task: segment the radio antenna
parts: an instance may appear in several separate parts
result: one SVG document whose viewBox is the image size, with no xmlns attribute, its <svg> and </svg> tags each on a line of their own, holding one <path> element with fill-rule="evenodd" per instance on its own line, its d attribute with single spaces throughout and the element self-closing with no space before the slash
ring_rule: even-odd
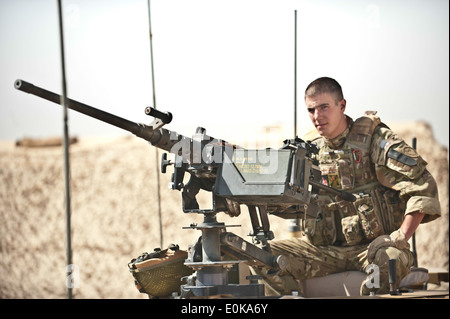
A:
<svg viewBox="0 0 450 319">
<path fill-rule="evenodd" d="M 153 108 L 157 109 L 156 100 L 155 79 L 154 74 L 153 51 L 152 38 L 151 17 L 150 0 L 147 1 L 148 11 L 149 32 L 150 44 L 150 50 L 151 72 L 152 81 L 153 101 Z M 156 165 L 157 191 L 158 213 L 159 222 L 160 236 L 160 247 L 163 247 L 163 235 L 162 218 L 161 206 L 160 183 L 160 176 L 159 169 L 158 165 Z M 159 153 L 157 148 L 155 151 L 156 163 L 158 163 L 159 157 Z"/>
<path fill-rule="evenodd" d="M 71 212 L 70 189 L 70 176 L 69 153 L 69 144 L 68 121 L 68 115 L 67 92 L 66 81 L 65 62 L 64 43 L 63 22 L 62 7 L 61 0 L 58 0 L 58 12 L 59 22 L 60 44 L 61 65 L 62 77 L 62 88 L 61 105 L 63 108 L 63 118 L 64 140 L 63 147 L 64 145 L 64 158 L 65 180 L 66 227 L 66 255 L 67 261 L 66 272 L 71 274 L 66 279 L 72 279 L 72 259 L 71 236 Z M 72 299 L 72 282 L 66 281 L 68 299 Z"/>
<path fill-rule="evenodd" d="M 298 137 L 297 136 L 297 9 L 294 12 L 295 19 L 294 17 L 294 117 L 294 138 Z M 295 237 L 300 237 L 300 222 L 298 218 L 290 219 L 290 223 L 288 229 L 290 233 L 290 236 Z"/>
<path fill-rule="evenodd" d="M 151 71 L 152 81 L 153 101 L 153 106 L 155 109 L 157 108 L 156 103 L 155 81 L 154 74 L 153 54 L 152 37 L 151 18 L 150 0 L 148 0 L 148 14 L 149 28 L 150 48 Z"/>
<path fill-rule="evenodd" d="M 294 39 L 294 138 L 297 137 L 297 10 L 295 10 L 295 14 Z"/>
</svg>

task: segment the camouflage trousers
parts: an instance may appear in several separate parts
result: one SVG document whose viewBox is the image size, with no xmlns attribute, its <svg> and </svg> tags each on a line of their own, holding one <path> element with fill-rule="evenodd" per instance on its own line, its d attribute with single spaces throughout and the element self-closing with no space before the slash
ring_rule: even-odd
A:
<svg viewBox="0 0 450 319">
<path fill-rule="evenodd" d="M 268 269 L 260 268 L 251 268 L 252 273 L 263 276 L 263 281 L 266 287 L 266 295 L 289 295 L 293 291 L 301 291 L 300 281 L 310 278 L 324 276 L 335 273 L 354 270 L 370 273 L 368 268 L 370 265 L 367 259 L 367 251 L 368 243 L 360 245 L 344 247 L 334 246 L 316 246 L 307 241 L 300 238 L 292 238 L 271 242 L 270 244 L 273 255 L 284 255 L 289 259 L 285 270 L 273 275 L 266 274 Z M 397 283 L 408 274 L 413 263 L 413 255 L 408 249 L 400 250 L 394 247 L 383 247 L 377 251 L 373 264 L 377 265 L 379 270 L 379 287 L 372 290 L 376 293 L 381 294 L 389 292 L 388 272 L 388 259 L 397 259 L 396 268 Z M 365 282 L 362 283 L 360 291 L 361 295 L 369 295 L 370 288 L 375 285 L 365 283 L 372 278 L 368 277 Z"/>
</svg>

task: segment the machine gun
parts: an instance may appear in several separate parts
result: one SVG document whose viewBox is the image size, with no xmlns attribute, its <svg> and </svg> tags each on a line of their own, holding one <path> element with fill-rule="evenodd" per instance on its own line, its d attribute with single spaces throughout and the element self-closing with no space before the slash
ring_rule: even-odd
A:
<svg viewBox="0 0 450 319">
<path fill-rule="evenodd" d="M 169 160 L 166 153 L 162 154 L 161 171 L 165 173 L 168 165 L 175 165 L 171 185 L 172 189 L 182 191 L 182 205 L 184 213 L 196 213 L 205 215 L 203 222 L 185 228 L 199 229 L 202 233 L 200 245 L 193 245 L 185 265 L 195 270 L 196 277 L 189 278 L 187 284 L 181 287 L 185 295 L 206 296 L 224 294 L 240 297 L 252 296 L 257 297 L 264 296 L 264 288 L 263 284 L 234 285 L 228 284 L 228 270 L 241 259 L 256 266 L 265 266 L 275 272 L 286 267 L 286 257 L 272 255 L 268 241 L 274 238 L 269 222 L 268 213 L 287 219 L 295 219 L 305 212 L 312 198 L 322 189 L 349 201 L 356 200 L 353 195 L 320 184 L 320 173 L 314 161 L 314 154 L 319 151 L 314 145 L 297 138 L 284 141 L 284 145 L 279 149 L 244 149 L 236 145 L 208 136 L 204 128 L 198 128 L 192 138 L 186 137 L 164 128 L 172 119 L 171 112 L 162 112 L 150 107 L 145 108 L 145 114 L 155 117 L 153 122 L 148 125 L 130 121 L 71 99 L 66 99 L 66 106 L 71 109 L 128 131 L 147 141 L 152 145 L 175 155 L 174 160 Z M 252 226 L 253 244 L 232 233 L 226 231 L 226 227 L 233 227 L 217 221 L 217 213 L 224 212 L 232 216 L 240 215 L 240 205 L 247 205 Z M 14 84 L 16 89 L 32 94 L 58 104 L 61 104 L 61 96 L 22 80 L 16 80 Z M 200 209 L 196 196 L 201 189 L 212 193 L 212 208 Z M 223 252 L 239 260 L 223 261 L 221 257 Z M 190 173 L 190 179 L 185 185 L 183 182 L 185 173 Z"/>
</svg>

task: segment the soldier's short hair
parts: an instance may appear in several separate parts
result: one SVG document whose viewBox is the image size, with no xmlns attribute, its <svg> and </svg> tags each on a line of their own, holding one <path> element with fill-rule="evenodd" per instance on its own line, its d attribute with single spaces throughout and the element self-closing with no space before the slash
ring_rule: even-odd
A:
<svg viewBox="0 0 450 319">
<path fill-rule="evenodd" d="M 339 83 L 334 79 L 327 77 L 320 77 L 312 82 L 308 85 L 305 91 L 305 100 L 307 96 L 308 97 L 326 93 L 335 95 L 335 102 L 337 103 L 343 99 L 343 94 L 342 89 Z"/>
</svg>

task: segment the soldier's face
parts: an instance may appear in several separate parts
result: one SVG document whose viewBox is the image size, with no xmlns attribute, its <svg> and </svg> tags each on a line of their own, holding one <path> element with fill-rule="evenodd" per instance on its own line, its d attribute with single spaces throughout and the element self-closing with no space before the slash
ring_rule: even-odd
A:
<svg viewBox="0 0 450 319">
<path fill-rule="evenodd" d="M 346 118 L 344 114 L 346 102 L 344 98 L 340 101 L 336 102 L 334 96 L 326 93 L 316 95 L 307 97 L 306 96 L 305 101 L 310 118 L 320 135 L 328 139 L 335 138 L 345 130 L 347 126 Z"/>
</svg>

